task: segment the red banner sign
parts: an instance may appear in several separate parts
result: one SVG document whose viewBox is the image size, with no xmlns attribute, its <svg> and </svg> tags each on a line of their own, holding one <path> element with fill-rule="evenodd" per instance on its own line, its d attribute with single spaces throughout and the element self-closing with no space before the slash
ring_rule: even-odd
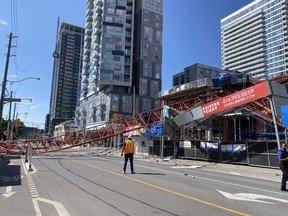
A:
<svg viewBox="0 0 288 216">
<path fill-rule="evenodd" d="M 213 101 L 208 103 L 201 106 L 203 114 L 205 117 L 211 115 L 230 109 L 243 105 L 261 98 L 269 96 L 271 91 L 268 87 L 268 83 L 269 82 L 265 81 L 263 82 L 255 85 L 229 95 Z"/>
</svg>

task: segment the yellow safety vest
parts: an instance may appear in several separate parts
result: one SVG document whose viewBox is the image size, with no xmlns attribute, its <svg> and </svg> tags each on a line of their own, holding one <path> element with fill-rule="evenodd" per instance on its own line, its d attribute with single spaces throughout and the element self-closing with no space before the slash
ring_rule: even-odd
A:
<svg viewBox="0 0 288 216">
<path fill-rule="evenodd" d="M 135 146 L 134 141 L 130 140 L 128 140 L 125 142 L 124 153 L 125 154 L 134 154 L 135 148 Z"/>
</svg>

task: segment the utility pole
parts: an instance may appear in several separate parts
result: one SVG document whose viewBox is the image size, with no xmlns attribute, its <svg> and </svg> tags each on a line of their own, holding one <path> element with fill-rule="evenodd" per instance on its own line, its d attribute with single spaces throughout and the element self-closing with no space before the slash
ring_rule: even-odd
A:
<svg viewBox="0 0 288 216">
<path fill-rule="evenodd" d="M 12 97 L 13 93 L 11 90 L 10 96 L 9 111 L 8 121 L 7 126 L 7 131 L 6 129 L 7 133 L 6 140 L 8 140 L 8 144 L 10 145 L 10 140 L 11 136 L 10 132 L 11 134 L 10 127 L 12 126 L 10 126 L 12 122 L 11 121 L 11 113 L 12 101 Z"/>
<path fill-rule="evenodd" d="M 2 89 L 0 103 L 0 127 L 2 126 L 3 120 L 3 112 L 4 102 L 5 92 L 7 80 L 8 68 L 9 66 L 10 54 L 12 39 L 12 33 L 10 33 L 9 38 L 8 50 L 6 58 L 6 62 L 4 74 L 2 85 Z"/>
</svg>

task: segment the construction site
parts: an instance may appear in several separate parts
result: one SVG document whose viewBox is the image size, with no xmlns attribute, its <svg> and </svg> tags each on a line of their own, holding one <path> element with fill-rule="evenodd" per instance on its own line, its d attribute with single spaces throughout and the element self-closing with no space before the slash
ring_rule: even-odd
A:
<svg viewBox="0 0 288 216">
<path fill-rule="evenodd" d="M 161 107 L 155 109 L 99 124 L 89 128 L 70 130 L 67 125 L 63 134 L 45 139 L 0 141 L 0 154 L 32 155 L 36 154 L 49 153 L 79 146 L 98 146 L 110 148 L 117 150 L 122 146 L 125 139 L 128 135 L 133 135 L 137 143 L 137 154 L 152 156 L 193 159 L 226 163 L 234 163 L 255 166 L 272 167 L 278 167 L 277 152 L 281 143 L 286 141 L 285 107 L 288 98 L 287 89 L 288 77 L 287 75 L 268 80 L 254 81 L 244 73 L 237 72 L 233 75 L 223 75 L 211 78 L 203 78 L 189 83 L 174 87 L 166 91 L 157 98 L 161 101 Z"/>
</svg>

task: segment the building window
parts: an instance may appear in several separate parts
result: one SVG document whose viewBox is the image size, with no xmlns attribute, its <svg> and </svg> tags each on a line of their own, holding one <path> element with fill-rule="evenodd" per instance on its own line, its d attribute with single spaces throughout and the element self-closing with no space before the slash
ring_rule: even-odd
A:
<svg viewBox="0 0 288 216">
<path fill-rule="evenodd" d="M 108 14 L 114 14 L 115 12 L 114 8 L 108 8 L 107 11 Z"/>
<path fill-rule="evenodd" d="M 115 50 L 120 51 L 122 50 L 122 46 L 118 45 L 116 45 L 115 48 Z"/>
<path fill-rule="evenodd" d="M 146 40 L 150 42 L 153 42 L 153 29 L 151 27 L 145 26 L 144 29 L 144 40 Z"/>
<path fill-rule="evenodd" d="M 118 112 L 119 110 L 119 96 L 117 95 L 111 95 L 111 111 L 113 111 Z"/>
<path fill-rule="evenodd" d="M 162 43 L 161 39 L 162 35 L 162 32 L 158 30 L 156 32 L 155 38 L 155 42 L 159 43 L 160 45 Z"/>
<path fill-rule="evenodd" d="M 184 75 L 181 75 L 180 78 L 180 84 L 184 84 L 185 83 L 185 79 Z"/>
<path fill-rule="evenodd" d="M 123 96 L 122 105 L 122 111 L 124 112 L 128 112 L 128 113 L 132 112 L 132 108 L 133 104 L 132 101 L 132 97 L 130 96 Z"/>
<path fill-rule="evenodd" d="M 151 99 L 145 98 L 142 99 L 142 104 L 143 110 L 151 110 Z"/>
<path fill-rule="evenodd" d="M 121 64 L 114 64 L 114 70 L 121 71 Z"/>
<path fill-rule="evenodd" d="M 116 15 L 120 15 L 119 16 L 127 14 L 126 13 L 126 11 L 121 9 L 116 9 Z"/>
<path fill-rule="evenodd" d="M 144 78 L 141 78 L 140 80 L 140 84 L 139 88 L 140 90 L 139 94 L 142 95 L 147 95 L 148 91 L 147 92 L 148 86 L 148 80 Z"/>
<path fill-rule="evenodd" d="M 150 96 L 152 97 L 156 97 L 158 96 L 159 88 L 159 82 L 154 80 L 153 79 L 150 83 Z"/>
<path fill-rule="evenodd" d="M 144 60 L 143 65 L 144 63 L 144 67 L 143 76 L 148 77 L 152 77 L 152 63 L 148 61 Z"/>
<path fill-rule="evenodd" d="M 154 71 L 155 73 L 154 78 L 159 79 L 161 78 L 161 65 L 159 64 L 155 64 L 155 68 Z"/>
<path fill-rule="evenodd" d="M 121 57 L 119 56 L 115 56 L 115 54 L 113 57 L 113 61 L 115 61 L 119 62 L 121 59 Z"/>
<path fill-rule="evenodd" d="M 107 16 L 105 18 L 106 23 L 107 22 L 113 22 L 113 17 Z"/>
</svg>

